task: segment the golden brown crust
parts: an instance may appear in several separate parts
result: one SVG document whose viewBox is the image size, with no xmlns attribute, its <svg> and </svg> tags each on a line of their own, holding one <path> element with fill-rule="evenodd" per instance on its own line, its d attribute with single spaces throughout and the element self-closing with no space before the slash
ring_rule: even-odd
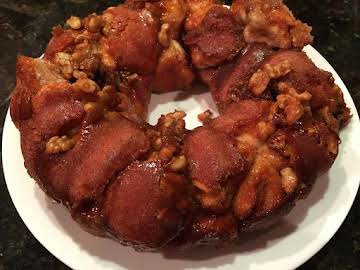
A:
<svg viewBox="0 0 360 270">
<path fill-rule="evenodd" d="M 154 81 L 153 86 L 154 92 L 160 93 L 180 90 L 184 90 L 188 89 L 191 85 L 195 77 L 193 71 L 189 66 L 186 53 L 179 43 L 174 40 L 170 40 L 169 45 L 163 52 L 159 59 L 157 67 Z"/>
<path fill-rule="evenodd" d="M 251 76 L 257 69 L 261 63 L 265 58 L 273 53 L 271 48 L 262 44 L 253 44 L 247 46 L 234 60 L 221 65 L 216 68 L 212 68 L 202 71 L 200 75 L 205 84 L 209 86 L 212 95 L 220 110 L 228 104 L 244 99 L 253 98 L 252 92 L 248 91 L 248 83 Z M 263 97 L 266 97 L 266 92 Z"/>
<path fill-rule="evenodd" d="M 178 234 L 182 225 L 182 215 L 176 206 L 176 200 L 171 189 L 172 184 L 166 177 L 164 170 L 159 162 L 134 162 L 120 175 L 109 188 L 105 197 L 103 212 L 105 223 L 109 227 L 111 232 L 120 240 L 138 247 L 155 248 L 159 248 L 168 242 Z"/>
<path fill-rule="evenodd" d="M 45 177 L 49 180 L 54 192 L 61 200 L 72 208 L 79 207 L 83 203 L 90 200 L 96 200 L 102 193 L 110 180 L 117 172 L 122 170 L 133 161 L 139 158 L 148 151 L 149 145 L 144 132 L 133 123 L 123 117 L 118 117 L 110 121 L 105 121 L 86 128 L 80 131 L 80 137 L 79 141 L 74 148 L 52 160 L 45 166 Z"/>
<path fill-rule="evenodd" d="M 81 122 L 84 116 L 84 110 L 80 103 L 76 101 L 76 93 L 72 93 L 69 96 L 69 85 L 61 84 L 51 87 L 51 90 L 44 90 L 34 97 L 32 101 L 32 108 L 33 114 L 31 119 L 21 122 L 20 128 L 23 156 L 24 154 L 25 165 L 30 175 L 41 182 L 44 187 L 47 187 L 46 183 L 43 183 L 42 170 L 43 166 L 49 157 L 45 152 L 46 144 L 47 140 L 54 136 L 67 131 Z"/>
<path fill-rule="evenodd" d="M 85 18 L 71 17 L 67 22 L 68 28 L 55 27 L 43 60 L 19 56 L 17 68 L 17 82 L 11 102 L 11 115 L 21 134 L 21 145 L 26 167 L 29 173 L 51 197 L 66 205 L 74 219 L 92 234 L 116 238 L 122 243 L 143 250 L 163 249 L 169 246 L 222 245 L 238 241 L 239 233 L 267 223 L 290 211 L 296 201 L 308 195 L 317 176 L 330 168 L 338 153 L 340 128 L 350 120 L 350 114 L 341 92 L 330 73 L 318 69 L 306 55 L 297 50 L 311 41 L 310 28 L 295 19 L 281 1 L 236 0 L 231 11 L 223 7 L 219 1 L 177 0 L 165 0 L 153 1 L 129 0 L 123 5 L 109 9 L 100 15 L 92 14 Z M 189 89 L 196 77 L 207 85 L 220 111 L 220 116 L 212 119 L 210 111 L 201 115 L 204 126 L 190 131 L 185 128 L 185 112 L 177 111 L 161 116 L 155 127 L 145 123 L 151 93 Z"/>
<path fill-rule="evenodd" d="M 244 171 L 244 161 L 242 157 L 235 147 L 235 140 L 223 133 L 206 127 L 201 127 L 192 131 L 186 138 L 184 142 L 184 153 L 187 159 L 189 174 L 192 182 L 198 191 L 197 198 L 204 209 L 209 209 L 213 212 L 218 213 L 222 213 L 229 208 L 234 191 L 236 189 Z"/>
<path fill-rule="evenodd" d="M 111 15 L 113 18 L 109 25 L 109 34 L 105 37 L 103 41 L 108 50 L 109 54 L 117 61 L 117 65 L 122 68 L 131 72 L 135 72 L 145 74 L 152 73 L 156 66 L 160 48 L 157 42 L 157 36 L 158 28 L 157 21 L 153 18 L 151 13 L 145 9 L 140 11 L 131 9 L 124 6 L 119 6 L 108 10 L 104 13 Z"/>
<path fill-rule="evenodd" d="M 244 45 L 241 34 L 242 32 L 242 26 L 237 22 L 229 9 L 220 5 L 215 5 L 210 8 L 198 26 L 192 30 L 187 32 L 184 43 L 190 47 L 192 62 L 197 68 L 204 68 L 218 65 L 228 60 L 230 60 L 237 55 Z"/>
</svg>

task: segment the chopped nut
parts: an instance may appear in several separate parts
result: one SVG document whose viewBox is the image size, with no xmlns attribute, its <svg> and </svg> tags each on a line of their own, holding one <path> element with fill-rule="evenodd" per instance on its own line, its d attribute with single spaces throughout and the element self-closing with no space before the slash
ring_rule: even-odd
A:
<svg viewBox="0 0 360 270">
<path fill-rule="evenodd" d="M 93 93 L 100 90 L 100 88 L 93 80 L 89 79 L 78 79 L 73 85 L 74 89 L 82 91 L 86 93 Z"/>
<path fill-rule="evenodd" d="M 57 54 L 56 52 L 55 60 L 58 64 L 62 65 L 62 66 L 70 64 L 71 57 L 70 54 L 62 52 L 58 52 Z"/>
<path fill-rule="evenodd" d="M 62 73 L 63 74 L 65 78 L 69 79 L 72 77 L 73 69 L 71 62 L 71 55 L 67 53 L 61 52 L 57 52 L 59 53 L 56 53 L 54 61 L 60 66 Z"/>
<path fill-rule="evenodd" d="M 176 112 L 172 113 L 172 117 L 177 120 L 182 119 L 186 116 L 186 113 L 183 111 L 174 111 Z"/>
<path fill-rule="evenodd" d="M 114 90 L 114 87 L 111 85 L 105 85 L 102 89 L 103 92 L 110 92 Z"/>
<path fill-rule="evenodd" d="M 108 93 L 107 91 L 103 90 L 102 91 L 98 91 L 97 94 L 98 97 L 100 102 L 104 103 L 108 102 L 111 98 L 111 97 Z"/>
<path fill-rule="evenodd" d="M 333 131 L 338 132 L 340 128 L 340 124 L 339 122 L 334 116 L 331 112 L 329 106 L 326 106 L 319 110 L 320 115 L 323 119 L 328 127 L 333 130 Z"/>
<path fill-rule="evenodd" d="M 202 191 L 206 193 L 209 193 L 210 191 L 210 189 L 203 184 L 202 181 L 196 180 L 198 179 L 193 179 L 193 185 Z"/>
<path fill-rule="evenodd" d="M 298 178 L 296 174 L 293 170 L 292 168 L 288 167 L 286 168 L 285 168 L 280 171 L 280 175 L 282 176 L 282 186 L 286 193 L 288 194 L 292 194 L 296 189 L 298 185 Z"/>
<path fill-rule="evenodd" d="M 228 207 L 229 202 L 229 198 L 224 190 L 217 192 L 204 193 L 197 195 L 198 199 L 203 207 L 211 210 L 216 212 L 218 211 L 222 211 L 223 207 Z"/>
<path fill-rule="evenodd" d="M 170 169 L 175 172 L 183 170 L 186 166 L 186 159 L 184 155 L 179 156 L 174 158 L 173 159 L 170 164 Z"/>
<path fill-rule="evenodd" d="M 116 119 L 118 116 L 119 118 L 119 113 L 115 111 L 106 111 L 104 115 L 105 119 L 109 121 Z"/>
<path fill-rule="evenodd" d="M 302 116 L 304 112 L 304 108 L 300 102 L 295 98 L 289 95 L 278 95 L 277 98 L 277 103 L 280 109 L 284 110 L 286 119 L 286 124 L 291 125 L 297 122 Z"/>
<path fill-rule="evenodd" d="M 169 38 L 168 36 L 169 24 L 166 23 L 161 25 L 161 28 L 158 35 L 158 40 L 161 45 L 165 48 L 167 48 L 169 45 Z"/>
<path fill-rule="evenodd" d="M 113 20 L 114 17 L 113 14 L 109 13 L 104 13 L 102 16 L 102 20 L 103 20 L 105 24 L 110 24 Z M 107 9 L 110 10 L 110 9 L 111 8 Z"/>
<path fill-rule="evenodd" d="M 99 97 L 100 102 L 105 103 L 109 101 L 113 97 L 112 93 L 115 93 L 115 91 L 113 87 L 109 85 L 105 85 L 102 90 L 97 92 L 97 96 Z"/>
<path fill-rule="evenodd" d="M 114 17 L 115 16 L 110 13 L 104 13 L 102 16 L 103 24 L 104 26 L 102 30 L 102 33 L 106 35 L 110 34 L 112 27 L 111 29 L 111 24 L 113 20 Z"/>
<path fill-rule="evenodd" d="M 237 140 L 238 144 L 244 144 L 258 146 L 256 147 L 260 146 L 260 143 L 258 139 L 252 135 L 247 133 L 244 133 L 236 137 L 236 142 Z"/>
<path fill-rule="evenodd" d="M 102 90 L 102 91 L 97 92 L 97 95 L 100 99 L 101 100 L 105 99 L 106 100 L 108 96 L 106 92 Z"/>
<path fill-rule="evenodd" d="M 73 77 L 77 79 L 84 79 L 88 78 L 87 74 L 85 72 L 77 70 L 74 70 L 73 73 Z"/>
<path fill-rule="evenodd" d="M 156 150 L 160 150 L 162 145 L 162 140 L 161 138 L 157 138 L 153 143 L 153 148 Z"/>
<path fill-rule="evenodd" d="M 71 16 L 66 22 L 66 24 L 70 26 L 73 29 L 77 30 L 81 28 L 82 26 L 80 18 L 75 16 Z"/>
<path fill-rule="evenodd" d="M 300 94 L 290 85 L 281 81 L 277 86 L 280 94 L 277 97 L 277 104 L 280 109 L 284 110 L 286 119 L 286 124 L 292 125 L 301 118 L 305 112 L 310 113 L 311 115 L 311 110 L 309 111 L 308 101 L 311 100 L 312 96 L 309 92 L 305 91 Z"/>
<path fill-rule="evenodd" d="M 140 13 L 141 18 L 145 21 L 144 22 L 149 24 L 154 23 L 154 18 L 150 10 L 146 9 L 142 9 Z"/>
<path fill-rule="evenodd" d="M 102 63 L 106 68 L 110 70 L 114 70 L 115 69 L 117 65 L 115 59 L 107 53 L 103 53 L 102 56 L 101 61 Z"/>
<path fill-rule="evenodd" d="M 175 123 L 180 120 L 180 121 L 182 120 L 183 122 L 183 119 L 186 115 L 186 113 L 182 111 L 175 111 L 174 113 L 170 113 L 165 116 L 164 126 L 167 128 L 174 124 Z M 180 122 L 179 127 L 184 126 L 185 128 L 185 123 L 181 123 Z"/>
<path fill-rule="evenodd" d="M 46 146 L 46 152 L 50 154 L 60 153 L 61 152 L 65 152 L 69 150 L 75 145 L 75 141 L 73 138 L 69 138 L 69 137 L 65 135 L 61 137 L 57 136 L 52 137 L 47 143 Z"/>
<path fill-rule="evenodd" d="M 166 118 L 164 124 L 165 127 L 167 128 L 171 126 L 173 124 L 174 120 L 174 118 L 173 120 L 170 116 L 169 118 Z"/>
<path fill-rule="evenodd" d="M 178 119 L 175 126 L 177 130 L 181 130 L 185 129 L 185 125 L 186 125 L 185 121 L 182 119 L 179 120 Z"/>
<path fill-rule="evenodd" d="M 135 73 L 132 74 L 127 77 L 127 80 L 129 83 L 137 81 L 139 77 L 139 75 Z"/>
<path fill-rule="evenodd" d="M 102 17 L 100 16 L 93 16 L 95 17 L 91 17 L 91 19 L 89 21 L 87 28 L 89 31 L 95 33 L 100 31 L 102 27 L 103 23 Z"/>
<path fill-rule="evenodd" d="M 292 70 L 290 62 L 287 60 L 285 60 L 278 63 L 272 65 L 268 64 L 266 64 L 262 69 L 256 70 L 258 71 L 251 76 L 249 83 L 249 87 L 253 94 L 257 96 L 261 95 L 266 89 L 271 79 L 276 79 L 286 75 Z"/>
<path fill-rule="evenodd" d="M 258 96 L 262 94 L 264 92 L 268 85 L 271 79 L 267 73 L 261 70 L 258 70 L 257 72 L 253 74 L 249 81 L 249 87 L 253 93 L 254 95 Z"/>
<path fill-rule="evenodd" d="M 80 44 L 84 42 L 87 38 L 87 35 L 83 34 L 80 34 L 75 36 L 75 40 L 74 40 L 76 44 Z"/>
<path fill-rule="evenodd" d="M 275 128 L 271 122 L 269 123 L 267 123 L 262 121 L 258 123 L 257 126 L 259 134 L 259 136 L 264 142 L 275 130 Z"/>
<path fill-rule="evenodd" d="M 174 154 L 175 150 L 176 152 L 176 147 L 171 145 L 169 146 L 164 147 L 160 150 L 159 154 L 159 158 L 163 160 L 168 160 L 172 158 Z"/>
<path fill-rule="evenodd" d="M 287 74 L 291 71 L 291 63 L 287 60 L 283 60 L 285 61 L 282 61 L 273 65 L 267 64 L 264 67 L 264 68 L 268 74 L 269 74 L 270 78 L 274 79 L 278 78 Z"/>
<path fill-rule="evenodd" d="M 78 52 L 74 52 L 71 56 L 71 60 L 75 62 L 80 62 L 84 59 L 85 55 L 82 53 Z M 80 48 L 83 46 L 80 46 L 77 48 L 82 50 L 84 48 Z M 87 41 L 85 45 L 86 47 L 88 46 Z M 84 44 L 83 42 L 81 45 Z"/>
<path fill-rule="evenodd" d="M 283 94 L 287 94 L 292 96 L 296 98 L 300 101 L 310 101 L 312 97 L 312 95 L 307 91 L 305 91 L 299 94 L 296 90 L 295 88 L 288 84 L 283 82 L 279 82 L 277 86 L 278 86 L 279 93 Z"/>
<path fill-rule="evenodd" d="M 210 121 L 213 114 L 210 110 L 206 110 L 206 111 L 198 115 L 198 119 L 204 124 L 206 124 Z"/>
<path fill-rule="evenodd" d="M 84 107 L 85 112 L 89 113 L 94 111 L 98 108 L 98 104 L 94 102 L 89 102 L 85 104 Z"/>
<path fill-rule="evenodd" d="M 252 134 L 246 133 L 244 133 L 237 137 L 236 138 L 236 143 L 235 145 L 237 149 L 242 155 L 246 156 L 246 159 L 251 163 L 255 158 L 257 154 L 257 149 L 261 148 L 262 143 L 257 137 Z"/>
</svg>

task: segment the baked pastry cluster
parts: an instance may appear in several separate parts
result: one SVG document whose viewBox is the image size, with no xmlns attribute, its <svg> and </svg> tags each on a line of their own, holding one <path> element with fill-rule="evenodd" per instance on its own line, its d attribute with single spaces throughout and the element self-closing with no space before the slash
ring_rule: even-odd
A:
<svg viewBox="0 0 360 270">
<path fill-rule="evenodd" d="M 55 27 L 43 59 L 19 56 L 17 66 L 17 82 L 11 101 L 11 116 L 21 135 L 21 147 L 28 172 L 50 197 L 65 205 L 73 217 L 90 233 L 114 238 L 139 250 L 157 250 L 172 246 L 220 245 L 237 242 L 239 233 L 269 224 L 291 210 L 296 201 L 308 195 L 317 176 L 330 168 L 338 153 L 340 129 L 350 120 L 350 112 L 331 74 L 316 67 L 301 49 L 312 41 L 311 27 L 297 20 L 281 0 L 236 0 L 230 8 L 215 0 L 157 0 L 151 1 L 129 0 L 119 6 L 109 8 L 101 14 L 92 14 L 84 18 L 70 17 L 64 27 Z M 191 130 L 186 129 L 184 111 L 175 111 L 161 117 L 155 127 L 146 122 L 151 92 L 163 93 L 175 90 L 187 90 L 200 81 L 207 86 L 220 112 L 220 116 L 215 118 L 207 111 L 198 116 L 204 126 Z"/>
</svg>

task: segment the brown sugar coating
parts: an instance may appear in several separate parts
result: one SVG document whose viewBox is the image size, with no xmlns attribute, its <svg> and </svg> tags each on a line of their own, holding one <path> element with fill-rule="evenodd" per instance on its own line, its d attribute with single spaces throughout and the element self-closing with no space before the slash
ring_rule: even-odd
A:
<svg viewBox="0 0 360 270">
<path fill-rule="evenodd" d="M 159 248 L 168 242 L 178 234 L 183 222 L 182 214 L 177 208 L 172 183 L 168 180 L 160 162 L 135 162 L 121 173 L 117 179 L 111 184 L 105 196 L 105 201 L 103 207 L 104 219 L 111 232 L 118 238 L 127 243 L 142 246 L 153 248 Z"/>
<path fill-rule="evenodd" d="M 104 190 L 107 184 L 117 171 L 121 171 L 147 151 L 149 145 L 144 132 L 133 123 L 120 116 L 112 120 L 108 121 L 104 121 L 81 130 L 79 141 L 73 148 L 59 157 L 48 162 L 44 173 L 50 181 L 55 193 L 71 207 L 76 207 L 84 201 L 96 199 Z M 73 164 L 78 164 L 74 169 Z"/>
<path fill-rule="evenodd" d="M 185 43 L 190 47 L 192 62 L 197 68 L 204 68 L 219 65 L 227 60 L 231 60 L 241 49 L 244 45 L 242 38 L 242 25 L 237 22 L 230 10 L 223 6 L 219 5 L 211 8 L 207 13 L 201 22 L 200 25 L 193 30 L 188 32 L 185 38 Z"/>
<path fill-rule="evenodd" d="M 184 152 L 188 162 L 188 168 L 192 183 L 199 190 L 196 197 L 203 208 L 208 209 L 216 213 L 222 213 L 229 208 L 234 191 L 242 177 L 244 166 L 244 162 L 240 153 L 236 151 L 234 139 L 221 132 L 205 127 L 201 127 L 192 131 L 187 137 L 184 142 Z"/>
<path fill-rule="evenodd" d="M 11 101 L 11 116 L 21 135 L 21 147 L 28 172 L 49 196 L 66 206 L 74 219 L 86 230 L 93 234 L 116 239 L 122 244 L 132 246 L 138 250 L 164 250 L 168 248 L 210 245 L 220 246 L 241 241 L 240 233 L 267 225 L 289 212 L 297 200 L 305 198 L 319 175 L 331 167 L 339 151 L 339 133 L 351 117 L 341 92 L 330 73 L 319 69 L 301 49 L 312 41 L 310 27 L 296 19 L 281 0 L 236 0 L 231 8 L 224 7 L 220 1 L 176 0 L 129 0 L 124 4 L 107 9 L 101 14 L 91 14 L 84 18 L 71 16 L 64 27 L 55 27 L 43 60 L 19 56 L 17 66 L 17 82 Z M 151 94 L 191 89 L 195 81 L 207 86 L 220 112 L 217 118 L 208 110 L 198 116 L 204 125 L 193 130 L 186 129 L 185 111 L 174 111 L 160 117 L 156 125 L 151 125 L 146 122 Z"/>
<path fill-rule="evenodd" d="M 116 61 L 118 66 L 129 71 L 144 74 L 153 72 L 157 62 L 159 51 L 159 46 L 157 40 L 158 26 L 157 21 L 152 18 L 152 14 L 145 9 L 134 10 L 123 5 L 109 9 L 105 12 L 103 16 L 108 17 L 110 22 L 106 26 L 107 28 L 105 36 L 103 40 L 103 46 L 108 52 L 111 57 Z"/>
<path fill-rule="evenodd" d="M 217 67 L 202 70 L 200 75 L 204 83 L 208 85 L 214 100 L 217 104 L 220 110 L 230 104 L 230 103 L 249 98 L 253 98 L 252 92 L 248 90 L 248 86 L 249 80 L 252 75 L 257 69 L 260 64 L 265 58 L 273 53 L 271 48 L 263 44 L 256 44 L 252 45 L 248 45 L 236 58 Z M 266 95 L 264 95 L 265 99 Z"/>
</svg>

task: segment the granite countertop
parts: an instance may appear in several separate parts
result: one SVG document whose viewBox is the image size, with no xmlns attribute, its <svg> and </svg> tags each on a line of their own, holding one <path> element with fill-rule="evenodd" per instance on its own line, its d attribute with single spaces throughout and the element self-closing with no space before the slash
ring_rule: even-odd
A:
<svg viewBox="0 0 360 270">
<path fill-rule="evenodd" d="M 23 54 L 36 57 L 41 55 L 49 38 L 52 26 L 62 22 L 70 15 L 77 15 L 82 16 L 92 12 L 102 11 L 105 7 L 119 3 L 121 1 L 106 0 L 0 0 L 0 120 L 1 132 L 9 101 L 9 94 L 14 86 L 15 76 L 15 63 L 17 54 Z M 358 0 L 289 0 L 286 1 L 293 11 L 299 18 L 313 26 L 313 33 L 316 38 L 313 46 L 333 65 L 349 89 L 359 111 L 360 105 L 360 4 Z M 19 217 L 9 196 L 1 168 L 0 176 L 0 270 L 9 269 L 69 269 L 48 252 L 32 235 Z M 329 243 L 317 254 L 298 269 L 360 269 L 360 194 L 357 198 L 348 216 L 340 229 Z"/>
</svg>

